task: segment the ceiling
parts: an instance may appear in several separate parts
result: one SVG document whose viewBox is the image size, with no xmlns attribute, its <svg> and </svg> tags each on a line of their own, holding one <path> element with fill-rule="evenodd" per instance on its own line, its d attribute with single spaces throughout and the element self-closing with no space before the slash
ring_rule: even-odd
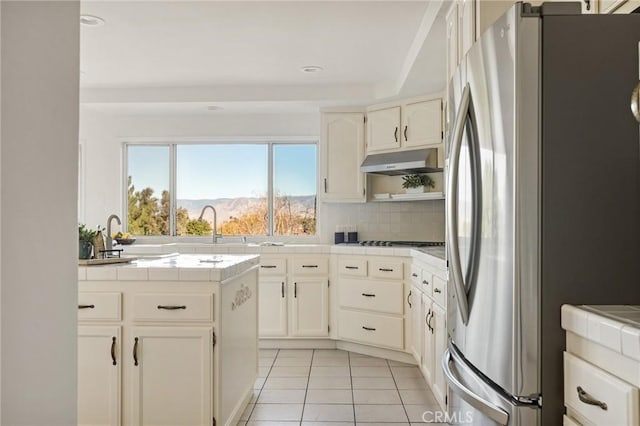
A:
<svg viewBox="0 0 640 426">
<path fill-rule="evenodd" d="M 383 100 L 438 91 L 444 89 L 444 25 L 440 10 L 443 0 L 417 1 L 196 1 L 131 1 L 82 2 L 82 13 L 101 17 L 106 23 L 102 27 L 81 26 L 81 101 L 85 107 L 115 113 L 160 115 L 206 113 L 209 105 L 219 106 L 231 113 L 312 112 L 327 106 L 364 105 Z M 320 66 L 324 71 L 304 74 L 299 68 L 310 65 Z"/>
</svg>

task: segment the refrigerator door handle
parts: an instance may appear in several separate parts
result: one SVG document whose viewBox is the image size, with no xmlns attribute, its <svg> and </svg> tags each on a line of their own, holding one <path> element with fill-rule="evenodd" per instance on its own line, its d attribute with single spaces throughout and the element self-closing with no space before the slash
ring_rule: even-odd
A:
<svg viewBox="0 0 640 426">
<path fill-rule="evenodd" d="M 443 355 L 442 364 L 443 371 L 447 382 L 450 389 L 469 404 L 488 417 L 499 424 L 506 426 L 509 420 L 509 414 L 501 408 L 477 395 L 462 384 L 450 367 L 452 363 L 456 363 L 457 366 L 462 367 L 465 365 L 463 361 L 457 358 L 457 354 L 446 349 Z"/>
<path fill-rule="evenodd" d="M 469 310 L 467 296 L 464 285 L 459 248 L 457 239 L 458 221 L 458 205 L 457 201 L 458 191 L 458 174 L 462 141 L 464 128 L 470 105 L 470 87 L 468 83 L 464 89 L 462 94 L 457 115 L 455 120 L 452 134 L 450 159 L 447 179 L 448 185 L 447 191 L 446 226 L 447 228 L 449 252 L 451 256 L 451 270 L 453 277 L 454 288 L 458 306 L 462 321 L 465 326 L 468 322 Z"/>
</svg>

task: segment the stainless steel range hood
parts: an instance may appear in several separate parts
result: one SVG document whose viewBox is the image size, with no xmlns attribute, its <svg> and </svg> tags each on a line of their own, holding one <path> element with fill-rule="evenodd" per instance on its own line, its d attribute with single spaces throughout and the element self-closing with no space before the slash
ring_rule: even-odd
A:
<svg viewBox="0 0 640 426">
<path fill-rule="evenodd" d="M 401 175 L 421 173 L 439 172 L 443 170 L 442 164 L 440 164 L 438 148 L 428 148 L 415 150 L 373 154 L 367 156 L 361 166 L 362 172 L 386 175 Z"/>
</svg>

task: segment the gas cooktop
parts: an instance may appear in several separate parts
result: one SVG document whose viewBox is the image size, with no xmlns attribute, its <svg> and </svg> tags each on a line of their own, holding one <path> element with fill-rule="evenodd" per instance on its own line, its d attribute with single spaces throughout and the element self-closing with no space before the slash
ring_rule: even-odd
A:
<svg viewBox="0 0 640 426">
<path fill-rule="evenodd" d="M 443 246 L 446 244 L 443 242 L 436 242 L 426 241 L 428 242 L 420 241 L 392 241 L 371 240 L 359 241 L 360 246 L 388 246 L 386 247 L 395 246 L 420 247 L 432 247 Z"/>
</svg>

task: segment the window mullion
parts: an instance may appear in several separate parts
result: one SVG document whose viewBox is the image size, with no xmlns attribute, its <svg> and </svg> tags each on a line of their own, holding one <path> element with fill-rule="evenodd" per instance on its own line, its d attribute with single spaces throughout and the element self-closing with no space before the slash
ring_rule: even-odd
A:
<svg viewBox="0 0 640 426">
<path fill-rule="evenodd" d="M 170 196 L 169 201 L 170 199 L 169 207 L 170 205 L 169 218 L 169 227 L 170 225 L 169 235 L 173 236 L 177 235 L 176 223 L 177 201 L 177 193 L 176 195 L 177 188 L 176 181 L 177 161 L 176 156 L 177 148 L 175 143 L 170 144 L 170 188 L 169 192 Z"/>
<path fill-rule="evenodd" d="M 272 237 L 275 233 L 274 208 L 274 190 L 273 185 L 274 181 L 273 177 L 274 169 L 274 146 L 273 142 L 268 142 L 268 189 L 267 198 L 268 220 L 268 224 L 267 234 Z"/>
</svg>

